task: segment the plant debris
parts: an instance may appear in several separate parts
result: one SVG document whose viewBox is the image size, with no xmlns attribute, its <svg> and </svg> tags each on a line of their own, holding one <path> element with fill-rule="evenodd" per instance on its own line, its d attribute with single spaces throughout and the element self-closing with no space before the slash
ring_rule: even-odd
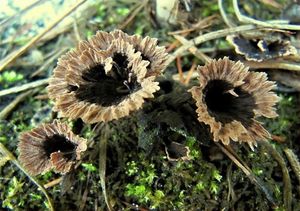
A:
<svg viewBox="0 0 300 211">
<path fill-rule="evenodd" d="M 185 0 L 159 1 L 96 1 L 32 0 L 26 1 L 2 0 L 0 11 L 0 110 L 0 208 L 7 210 L 220 210 L 300 210 L 299 167 L 300 141 L 299 76 L 299 26 L 298 3 L 286 0 L 234 0 L 230 1 L 214 0 L 193 1 Z"/>
</svg>

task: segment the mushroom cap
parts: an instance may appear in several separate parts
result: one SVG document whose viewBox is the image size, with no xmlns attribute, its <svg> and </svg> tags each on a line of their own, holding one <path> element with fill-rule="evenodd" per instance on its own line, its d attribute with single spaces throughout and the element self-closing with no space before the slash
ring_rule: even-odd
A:
<svg viewBox="0 0 300 211">
<path fill-rule="evenodd" d="M 197 70 L 199 74 L 199 86 L 195 86 L 190 89 L 192 96 L 196 102 L 198 118 L 199 121 L 209 125 L 214 141 L 220 141 L 227 146 L 231 140 L 238 142 L 247 142 L 251 148 L 256 144 L 256 140 L 265 140 L 269 138 L 269 134 L 255 118 L 262 116 L 273 118 L 277 116 L 274 106 L 279 99 L 275 93 L 271 91 L 275 86 L 275 83 L 267 80 L 267 76 L 265 73 L 251 72 L 240 61 L 236 62 L 229 60 L 226 56 L 223 59 L 213 60 L 204 66 L 198 66 Z"/>
<path fill-rule="evenodd" d="M 132 45 L 124 39 L 114 39 L 114 37 L 122 36 L 115 33 L 108 34 L 97 33 L 95 37 L 103 37 L 107 35 L 110 43 L 109 46 L 105 44 L 104 39 L 98 42 L 84 41 L 79 43 L 78 47 L 74 50 L 68 53 L 60 59 L 47 88 L 49 93 L 49 98 L 55 100 L 54 110 L 59 111 L 61 116 L 68 117 L 73 119 L 80 118 L 87 123 L 94 123 L 102 121 L 109 121 L 127 116 L 131 111 L 140 109 L 146 98 L 154 98 L 153 93 L 159 90 L 158 82 L 155 82 L 155 76 L 147 76 L 147 68 L 149 62 L 142 59 L 140 52 L 136 52 Z M 96 46 L 107 46 L 105 50 L 95 50 Z"/>
<path fill-rule="evenodd" d="M 167 66 L 168 54 L 164 46 L 158 46 L 157 42 L 159 41 L 155 38 L 152 38 L 148 36 L 144 37 L 144 38 L 138 35 L 129 35 L 120 30 L 115 30 L 109 33 L 104 31 L 98 31 L 95 36 L 94 36 L 88 41 L 96 51 L 102 50 L 106 50 L 109 48 L 110 44 L 113 40 L 123 40 L 134 46 L 133 47 L 136 52 L 140 52 L 143 60 L 151 62 L 147 67 L 147 76 L 156 76 L 160 75 Z"/>
<path fill-rule="evenodd" d="M 237 35 L 229 35 L 225 38 L 230 44 L 234 46 L 236 53 L 237 53 L 244 56 L 247 60 L 252 61 L 256 61 L 260 62 L 264 60 L 267 60 L 297 54 L 297 51 L 295 47 L 291 45 L 290 41 L 278 39 L 278 40 L 255 39 L 250 39 Z"/>
<path fill-rule="evenodd" d="M 81 138 L 73 133 L 66 123 L 62 123 L 56 120 L 55 120 L 50 124 L 43 124 L 38 127 L 26 132 L 22 133 L 19 138 L 18 151 L 19 149 L 19 161 L 30 174 L 35 175 L 41 174 L 53 169 L 57 172 L 61 173 L 65 173 L 69 172 L 72 166 L 75 162 L 75 159 L 79 160 L 81 156 L 81 152 L 84 152 L 87 148 L 86 139 Z"/>
</svg>

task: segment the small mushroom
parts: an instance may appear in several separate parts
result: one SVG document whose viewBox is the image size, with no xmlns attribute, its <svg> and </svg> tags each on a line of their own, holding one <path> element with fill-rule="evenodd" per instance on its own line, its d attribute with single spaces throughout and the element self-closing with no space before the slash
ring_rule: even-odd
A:
<svg viewBox="0 0 300 211">
<path fill-rule="evenodd" d="M 297 51 L 295 47 L 291 45 L 290 41 L 282 40 L 277 39 L 277 40 L 258 39 L 258 38 L 249 39 L 238 35 L 230 35 L 226 37 L 226 39 L 230 44 L 234 46 L 236 53 L 243 55 L 247 60 L 260 62 L 264 60 L 272 59 L 297 54 Z"/>
<path fill-rule="evenodd" d="M 191 159 L 190 155 L 190 151 L 189 147 L 186 146 L 177 142 L 176 142 L 173 141 L 166 145 L 165 146 L 165 150 L 167 157 L 169 161 L 177 161 L 181 160 L 186 161 Z"/>
<path fill-rule="evenodd" d="M 261 123 L 256 120 L 257 117 L 262 116 L 273 118 L 277 116 L 274 106 L 279 99 L 275 93 L 271 91 L 275 86 L 275 83 L 267 80 L 267 74 L 258 72 L 249 72 L 247 68 L 240 62 L 233 62 L 226 57 L 218 60 L 213 60 L 205 65 L 197 68 L 199 75 L 199 86 L 195 86 L 190 89 L 192 96 L 196 102 L 198 118 L 199 121 L 209 125 L 214 141 L 220 141 L 227 146 L 231 140 L 238 142 L 247 142 L 252 149 L 257 140 L 264 140 L 268 139 L 270 135 L 263 127 Z"/>
<path fill-rule="evenodd" d="M 147 72 L 148 61 L 142 60 L 141 53 L 135 51 L 132 45 L 118 35 L 120 39 L 108 38 L 111 43 L 105 50 L 95 50 L 95 46 L 96 41 L 90 42 L 82 41 L 75 50 L 71 51 L 60 59 L 51 79 L 48 86 L 49 98 L 55 101 L 54 109 L 60 112 L 61 116 L 68 117 L 73 119 L 80 118 L 87 123 L 94 123 L 102 121 L 109 121 L 129 115 L 130 111 L 137 110 L 141 108 L 146 98 L 154 98 L 153 93 L 159 90 L 158 82 L 155 82 L 155 76 L 146 76 Z M 99 33 L 94 38 L 100 37 Z M 111 33 L 108 37 L 114 37 Z M 103 41 L 99 41 L 104 47 Z"/>
<path fill-rule="evenodd" d="M 30 174 L 35 175 L 41 174 L 53 169 L 57 172 L 65 174 L 65 173 L 69 172 L 75 161 L 80 159 L 82 153 L 87 149 L 86 140 L 75 135 L 68 126 L 67 124 L 54 120 L 54 122 L 50 124 L 44 124 L 27 132 L 22 133 L 19 138 L 19 142 L 18 146 L 20 163 L 27 169 Z"/>
<path fill-rule="evenodd" d="M 151 38 L 147 36 L 143 38 L 138 35 L 129 35 L 120 30 L 115 30 L 109 33 L 102 31 L 98 31 L 94 37 L 88 41 L 94 49 L 102 51 L 108 49 L 113 40 L 122 40 L 129 43 L 129 44 L 133 45 L 135 52 L 140 52 L 143 60 L 150 62 L 147 68 L 147 76 L 156 75 L 154 76 L 160 75 L 167 65 L 168 54 L 167 53 L 165 47 L 159 46 L 157 44 L 157 39 Z"/>
</svg>

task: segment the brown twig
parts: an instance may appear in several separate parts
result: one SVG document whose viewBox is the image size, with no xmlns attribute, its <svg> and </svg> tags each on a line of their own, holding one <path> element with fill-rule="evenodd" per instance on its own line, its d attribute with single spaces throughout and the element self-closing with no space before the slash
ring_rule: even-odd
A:
<svg viewBox="0 0 300 211">
<path fill-rule="evenodd" d="M 172 79 L 176 81 L 180 81 L 180 75 L 178 74 L 174 74 L 172 77 Z M 192 79 L 198 77 L 198 73 L 194 71 L 194 72 L 191 73 L 191 76 L 189 76 L 191 80 Z M 183 74 L 183 78 L 186 78 L 189 73 L 188 72 L 184 72 Z"/>
<path fill-rule="evenodd" d="M 13 52 L 4 58 L 0 63 L 0 72 L 8 65 L 24 53 L 33 45 L 38 41 L 47 33 L 57 25 L 66 17 L 76 10 L 79 6 L 86 2 L 86 0 L 82 0 L 78 2 L 73 6 L 69 9 L 68 9 L 66 13 L 65 13 L 59 17 L 45 29 L 39 34 L 37 35 L 30 41 L 22 47 L 19 49 Z"/>
<path fill-rule="evenodd" d="M 193 63 L 189 71 L 188 72 L 186 77 L 185 78 L 184 84 L 187 85 L 188 85 L 193 74 L 195 69 L 196 69 L 196 65 L 197 66 L 195 61 L 193 61 Z"/>
<path fill-rule="evenodd" d="M 177 57 L 176 60 L 176 64 L 179 76 L 179 79 L 181 83 L 184 83 L 183 70 L 182 71 L 181 61 L 181 57 Z"/>
<path fill-rule="evenodd" d="M 170 52 L 177 47 L 177 46 L 180 42 L 177 40 L 176 40 L 170 44 L 169 45 L 166 49 L 166 52 L 170 53 L 168 52 Z"/>
</svg>

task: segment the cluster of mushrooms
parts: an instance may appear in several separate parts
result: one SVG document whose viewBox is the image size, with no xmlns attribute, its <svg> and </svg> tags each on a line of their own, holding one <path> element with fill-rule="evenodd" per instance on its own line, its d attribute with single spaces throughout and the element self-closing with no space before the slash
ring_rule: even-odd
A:
<svg viewBox="0 0 300 211">
<path fill-rule="evenodd" d="M 160 89 L 159 84 L 156 80 L 157 76 L 161 75 L 167 65 L 168 55 L 165 48 L 157 45 L 157 39 L 147 37 L 143 38 L 136 35 L 131 36 L 119 30 L 108 32 L 99 31 L 89 41 L 81 41 L 75 49 L 70 51 L 60 58 L 47 87 L 49 98 L 55 102 L 53 110 L 58 112 L 60 117 L 75 119 L 80 118 L 87 124 L 116 120 L 129 115 L 133 111 L 140 109 L 143 105 L 146 99 L 154 97 L 154 93 Z M 199 66 L 197 70 L 199 74 L 199 85 L 192 87 L 189 91 L 194 99 L 197 109 L 198 120 L 210 126 L 213 140 L 228 145 L 231 141 L 248 143 L 251 148 L 256 145 L 256 140 L 267 140 L 270 135 L 256 118 L 261 116 L 272 118 L 277 116 L 274 106 L 279 99 L 273 91 L 276 83 L 268 81 L 266 73 L 251 72 L 240 62 L 235 62 L 225 58 L 211 61 L 204 66 Z M 87 148 L 87 140 L 74 134 L 66 123 L 54 119 L 53 123 L 44 124 L 20 135 L 18 148 L 20 161 L 30 174 L 35 175 L 52 170 L 63 174 L 69 172 L 76 161 Z"/>
</svg>

